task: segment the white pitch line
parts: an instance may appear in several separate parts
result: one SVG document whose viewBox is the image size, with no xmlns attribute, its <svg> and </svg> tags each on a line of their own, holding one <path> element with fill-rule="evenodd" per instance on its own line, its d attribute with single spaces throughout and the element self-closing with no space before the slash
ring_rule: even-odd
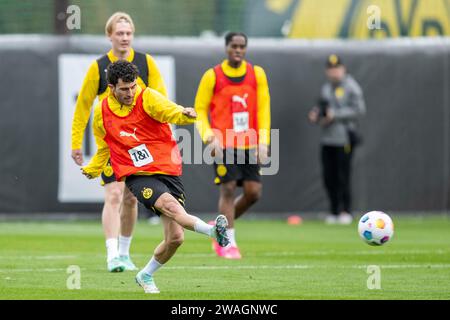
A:
<svg viewBox="0 0 450 320">
<path fill-rule="evenodd" d="M 438 255 L 448 255 L 450 251 L 441 249 L 435 250 L 379 250 L 379 248 L 374 248 L 374 250 L 347 251 L 329 250 L 316 250 L 294 251 L 278 251 L 259 253 L 249 252 L 245 256 L 255 258 L 260 257 L 271 257 L 294 256 L 304 256 L 349 255 L 357 256 L 372 255 L 395 255 L 399 254 L 406 255 L 420 255 L 424 254 L 429 255 L 429 254 Z M 0 256 L 0 260 L 9 260 L 22 259 L 27 260 L 31 259 L 44 260 L 57 260 L 83 258 L 87 255 L 92 258 L 97 258 L 104 257 L 104 254 L 59 255 L 55 254 L 56 255 L 46 255 L 42 256 L 24 255 Z M 181 252 L 176 254 L 176 257 L 199 258 L 204 258 L 215 257 L 215 253 L 183 253 Z M 152 254 L 149 252 L 148 254 L 140 253 L 132 253 L 132 257 L 140 257 L 149 258 Z"/>
<path fill-rule="evenodd" d="M 282 265 L 278 266 L 268 265 L 242 265 L 240 266 L 172 266 L 164 267 L 167 269 L 197 269 L 201 270 L 205 269 L 209 269 L 213 270 L 218 269 L 365 269 L 370 265 L 362 265 L 340 266 L 332 266 L 310 265 Z M 410 265 L 376 265 L 383 269 L 397 269 L 420 268 L 431 268 L 446 269 L 450 269 L 450 264 L 420 264 L 414 265 L 408 264 Z"/>
<path fill-rule="evenodd" d="M 419 268 L 423 268 L 428 269 L 426 268 L 441 269 L 450 269 L 450 264 L 417 264 L 397 265 L 381 265 L 373 264 L 371 265 L 376 265 L 380 267 L 382 269 L 406 269 Z M 365 269 L 370 265 L 355 265 L 351 267 L 353 268 L 360 269 Z"/>
<path fill-rule="evenodd" d="M 68 259 L 72 259 L 80 257 L 79 255 L 53 255 L 43 256 L 25 255 L 15 255 L 11 256 L 0 256 L 0 260 L 7 260 L 5 259 L 13 260 L 17 259 L 24 260 L 34 259 L 41 260 L 57 260 Z"/>
<path fill-rule="evenodd" d="M 232 265 L 224 266 L 170 266 L 164 267 L 164 269 L 171 270 L 227 270 L 231 269 L 233 270 L 237 269 L 246 270 L 244 269 L 253 270 L 277 270 L 300 269 L 366 269 L 369 265 L 328 266 L 322 265 L 307 265 L 309 264 L 299 265 L 295 264 L 293 265 L 240 265 L 234 266 Z M 450 269 L 450 264 L 390 264 L 385 264 L 383 265 L 376 265 L 383 269 L 421 269 L 419 268 L 428 269 L 430 268 L 435 269 Z M 66 272 L 67 268 L 39 268 L 33 269 L 29 268 L 25 269 L 0 269 L 0 273 L 27 272 Z M 98 268 L 92 269 L 86 268 L 82 268 L 81 271 L 104 271 L 104 268 Z"/>
<path fill-rule="evenodd" d="M 38 268 L 34 269 L 30 268 L 24 268 L 20 269 L 0 269 L 0 273 L 23 272 L 66 272 L 67 269 L 65 268 Z"/>
<path fill-rule="evenodd" d="M 375 247 L 374 250 L 347 251 L 327 250 L 316 250 L 308 251 L 310 250 L 300 251 L 287 251 L 273 252 L 269 252 L 262 254 L 265 256 L 284 256 L 307 255 L 316 255 L 320 256 L 325 255 L 387 255 L 408 254 L 406 255 L 432 254 L 441 255 L 450 253 L 450 250 L 385 250 L 378 250 Z"/>
<path fill-rule="evenodd" d="M 287 265 L 283 266 L 263 265 L 241 265 L 239 266 L 168 266 L 167 269 L 178 270 L 182 269 L 184 270 L 188 269 L 201 270 L 213 270 L 234 269 L 250 269 L 254 270 L 255 269 L 307 269 L 315 267 L 311 265 Z"/>
<path fill-rule="evenodd" d="M 374 248 L 374 250 L 348 251 L 322 250 L 288 251 L 281 251 L 258 253 L 254 253 L 250 252 L 246 254 L 246 257 L 259 257 L 264 256 L 270 257 L 291 256 L 314 256 L 337 255 L 356 255 L 354 256 L 363 255 L 395 255 L 399 254 L 410 255 L 431 254 L 440 255 L 446 255 L 450 253 L 450 250 L 391 250 L 385 251 Z M 176 257 L 189 257 L 194 258 L 213 257 L 216 255 L 213 253 L 180 253 L 182 252 L 176 254 Z M 132 256 L 137 257 L 150 257 L 146 254 L 139 253 L 135 254 L 132 254 Z"/>
</svg>

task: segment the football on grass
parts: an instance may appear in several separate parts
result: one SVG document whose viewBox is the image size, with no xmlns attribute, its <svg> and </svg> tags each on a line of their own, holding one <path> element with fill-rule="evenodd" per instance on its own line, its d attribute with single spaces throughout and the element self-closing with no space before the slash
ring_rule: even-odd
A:
<svg viewBox="0 0 450 320">
<path fill-rule="evenodd" d="M 379 246 L 391 241 L 394 233 L 394 226 L 392 220 L 386 213 L 379 211 L 372 211 L 363 215 L 360 220 L 358 226 L 358 231 L 359 235 L 367 244 L 375 246 Z"/>
</svg>

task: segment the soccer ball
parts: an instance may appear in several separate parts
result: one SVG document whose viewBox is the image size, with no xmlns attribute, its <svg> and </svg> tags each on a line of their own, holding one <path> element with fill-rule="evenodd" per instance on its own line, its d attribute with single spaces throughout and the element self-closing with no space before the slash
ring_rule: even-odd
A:
<svg viewBox="0 0 450 320">
<path fill-rule="evenodd" d="M 363 241 L 370 245 L 377 246 L 383 245 L 392 239 L 394 232 L 394 225 L 390 217 L 386 213 L 379 211 L 372 211 L 363 215 L 360 220 L 358 226 L 358 232 Z"/>
</svg>

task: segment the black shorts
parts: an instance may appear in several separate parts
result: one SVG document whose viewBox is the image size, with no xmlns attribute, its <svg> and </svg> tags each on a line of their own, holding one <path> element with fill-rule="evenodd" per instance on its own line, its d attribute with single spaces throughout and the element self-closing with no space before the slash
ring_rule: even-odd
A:
<svg viewBox="0 0 450 320">
<path fill-rule="evenodd" d="M 232 181 L 236 181 L 238 186 L 242 186 L 244 181 L 252 181 L 261 182 L 261 170 L 260 165 L 256 163 L 255 149 L 242 150 L 230 149 L 225 149 L 223 155 L 222 161 L 214 164 L 215 176 L 214 183 L 218 185 Z"/>
<path fill-rule="evenodd" d="M 108 161 L 101 174 L 101 184 L 102 186 L 109 183 L 114 182 L 116 182 L 116 178 L 111 165 L 110 161 Z"/>
<path fill-rule="evenodd" d="M 154 175 L 132 175 L 126 178 L 125 182 L 127 187 L 146 208 L 152 211 L 159 216 L 161 214 L 154 206 L 158 198 L 164 193 L 170 193 L 184 208 L 186 197 L 185 199 L 184 187 L 181 178 L 177 176 L 164 175 L 160 174 L 156 174 Z"/>
</svg>

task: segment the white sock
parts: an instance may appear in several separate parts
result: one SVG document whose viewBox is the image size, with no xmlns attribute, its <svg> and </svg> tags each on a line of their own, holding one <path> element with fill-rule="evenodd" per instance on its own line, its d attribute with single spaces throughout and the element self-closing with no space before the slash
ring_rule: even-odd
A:
<svg viewBox="0 0 450 320">
<path fill-rule="evenodd" d="M 132 238 L 131 236 L 129 237 L 125 237 L 120 235 L 119 237 L 118 244 L 119 242 L 118 251 L 120 256 L 129 256 L 129 251 Z"/>
<path fill-rule="evenodd" d="M 118 239 L 116 238 L 110 238 L 106 240 L 107 256 L 107 260 L 108 262 L 115 258 L 119 256 L 118 247 Z"/>
<path fill-rule="evenodd" d="M 235 238 L 235 229 L 233 228 L 229 228 L 231 229 L 227 229 L 227 235 L 229 239 L 230 243 L 231 246 L 235 246 L 236 248 L 237 244 Z"/>
<path fill-rule="evenodd" d="M 153 257 L 151 259 L 143 269 L 143 272 L 147 274 L 151 275 L 164 265 L 160 263 Z"/>
<path fill-rule="evenodd" d="M 214 237 L 214 226 L 208 224 L 200 219 L 197 219 L 197 221 L 194 226 L 194 228 L 195 232 L 204 234 L 211 237 Z"/>
</svg>

